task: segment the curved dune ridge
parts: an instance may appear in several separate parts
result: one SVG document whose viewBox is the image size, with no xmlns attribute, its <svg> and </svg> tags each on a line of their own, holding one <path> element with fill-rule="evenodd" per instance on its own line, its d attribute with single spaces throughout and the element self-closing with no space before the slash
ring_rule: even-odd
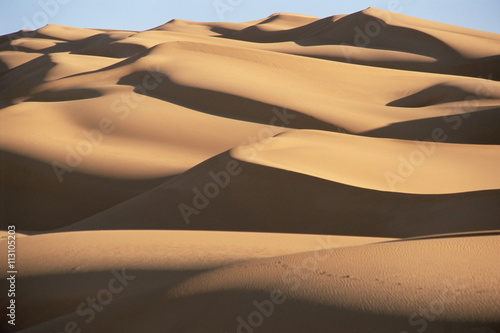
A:
<svg viewBox="0 0 500 333">
<path fill-rule="evenodd" d="M 175 20 L 146 31 L 122 31 L 49 25 L 34 31 L 21 31 L 0 37 L 0 260 L 7 263 L 8 224 L 17 226 L 16 327 L 2 315 L 0 330 L 28 332 L 420 332 L 500 332 L 500 267 L 498 263 L 500 233 L 500 35 L 434 22 L 373 8 L 354 13 L 323 18 L 281 12 L 260 20 L 240 23 Z M 0 274 L 2 291 L 10 288 L 5 269 Z M 0 304 L 5 310 L 9 299 L 2 298 Z"/>
</svg>

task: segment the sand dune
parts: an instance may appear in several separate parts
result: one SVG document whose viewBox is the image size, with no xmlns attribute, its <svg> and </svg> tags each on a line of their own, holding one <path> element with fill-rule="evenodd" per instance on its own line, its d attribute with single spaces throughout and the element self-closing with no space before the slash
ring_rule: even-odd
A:
<svg viewBox="0 0 500 333">
<path fill-rule="evenodd" d="M 75 330 L 74 325 L 86 332 L 443 332 L 495 332 L 500 322 L 497 254 L 500 224 L 500 82 L 500 35 L 421 19 L 371 8 L 356 13 L 322 18 L 281 12 L 252 22 L 195 22 L 176 19 L 146 31 L 123 31 L 48 25 L 35 31 L 21 31 L 0 37 L 0 254 L 6 262 L 7 225 L 16 225 L 18 253 L 18 329 L 28 332 Z M 94 295 L 101 295 L 94 308 L 84 305 Z M 12 331 L 3 315 L 1 330 Z"/>
<path fill-rule="evenodd" d="M 498 225 L 500 190 L 486 178 L 481 188 L 482 178 L 493 170 L 478 170 L 476 177 L 470 175 L 471 169 L 454 145 L 442 148 L 443 156 L 448 156 L 449 160 L 432 159 L 425 163 L 431 169 L 415 166 L 412 174 L 399 174 L 400 163 L 389 140 L 385 142 L 391 149 L 390 158 L 384 159 L 384 155 L 373 151 L 380 164 L 370 162 L 374 157 L 367 154 L 360 157 L 354 152 L 370 147 L 370 142 L 358 142 L 349 135 L 337 134 L 305 133 L 286 132 L 270 141 L 259 150 L 255 146 L 235 148 L 234 154 L 248 160 L 236 159 L 228 152 L 207 161 L 154 189 L 94 216 L 58 230 L 63 231 L 106 229 L 182 229 L 304 233 L 383 237 L 414 237 L 428 234 L 496 229 Z M 402 142 L 393 142 L 409 153 L 415 150 L 414 145 L 407 146 Z M 433 179 L 424 191 L 421 184 L 422 178 Z M 351 181 L 357 175 L 356 182 L 363 180 L 363 187 Z M 279 149 L 271 150 L 275 140 Z M 436 195 L 436 186 L 440 188 L 440 195 Z M 360 139 L 377 142 L 381 139 Z M 272 162 L 275 157 L 284 163 Z M 313 144 L 303 137 L 312 138 Z M 461 171 L 457 164 L 464 165 Z M 488 163 L 481 166 L 488 168 Z M 373 172 L 368 171 L 367 164 Z"/>
<path fill-rule="evenodd" d="M 440 332 L 444 329 L 454 332 L 469 332 L 474 329 L 498 328 L 500 318 L 498 292 L 499 265 L 490 265 L 496 258 L 499 244 L 498 235 L 471 236 L 395 242 L 323 250 L 257 260 L 224 267 L 190 277 L 173 285 L 167 281 L 151 282 L 149 291 L 119 298 L 87 325 L 78 314 L 70 314 L 23 331 L 32 332 L 61 329 L 68 320 L 78 323 L 83 332 L 106 332 L 113 329 L 125 332 L 136 332 L 139 328 L 150 331 L 203 332 L 258 330 L 264 332 L 302 332 L 315 326 L 325 331 L 340 329 L 350 331 L 368 330 L 372 332 L 396 331 L 426 328 L 430 332 Z M 136 320 L 122 320 L 139 316 Z M 479 276 L 470 273 L 481 272 Z"/>
<path fill-rule="evenodd" d="M 376 238 L 304 235 L 180 231 L 119 231 L 105 232 L 93 231 L 59 234 L 51 234 L 32 236 L 20 239 L 18 255 L 26 259 L 19 263 L 20 274 L 17 281 L 20 292 L 17 297 L 21 303 L 18 310 L 21 315 L 19 319 L 25 327 L 55 318 L 63 314 L 74 312 L 84 298 L 108 282 L 114 271 L 121 274 L 125 269 L 125 275 L 140 278 L 131 280 L 130 286 L 114 297 L 118 298 L 139 293 L 159 284 L 164 285 L 173 284 L 205 271 L 235 263 L 282 255 L 330 248 L 361 245 L 369 243 L 387 241 L 391 239 Z M 59 248 L 68 248 L 69 252 L 61 252 Z M 48 298 L 52 300 L 49 308 L 46 303 Z"/>
<path fill-rule="evenodd" d="M 318 131 L 290 131 L 276 136 L 265 141 L 233 149 L 231 156 L 244 161 L 284 169 L 358 187 L 384 191 L 420 194 L 438 194 L 500 189 L 500 179 L 484 176 L 494 174 L 500 167 L 500 146 L 465 145 L 418 141 L 375 139 L 358 136 Z M 440 180 L 435 183 L 425 182 L 426 178 Z M 358 153 L 364 149 L 368 151 L 363 154 Z"/>
</svg>

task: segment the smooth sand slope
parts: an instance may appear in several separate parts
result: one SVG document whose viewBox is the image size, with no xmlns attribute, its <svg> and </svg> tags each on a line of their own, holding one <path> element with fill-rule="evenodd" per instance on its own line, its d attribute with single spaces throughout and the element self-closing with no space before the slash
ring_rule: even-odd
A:
<svg viewBox="0 0 500 333">
<path fill-rule="evenodd" d="M 0 253 L 5 263 L 7 225 L 16 225 L 18 257 L 18 328 L 26 332 L 62 332 L 79 328 L 86 332 L 465 332 L 495 332 L 500 322 L 498 250 L 500 222 L 500 35 L 425 20 L 371 8 L 356 13 L 322 18 L 280 12 L 261 20 L 239 23 L 176 20 L 146 31 L 120 31 L 48 25 L 35 31 L 20 31 L 0 38 Z M 1 331 L 13 330 L 2 315 Z M 0 285 L 7 287 L 3 274 Z"/>
<path fill-rule="evenodd" d="M 19 306 L 18 311 L 20 315 L 18 319 L 22 327 L 26 327 L 74 312 L 87 297 L 108 286 L 108 282 L 119 272 L 119 276 L 131 276 L 129 285 L 120 292 L 115 293 L 113 298 L 117 299 L 130 294 L 140 294 L 155 285 L 173 284 L 205 271 L 240 262 L 288 254 L 386 241 L 391 239 L 358 237 L 307 235 L 181 231 L 90 231 L 92 232 L 59 233 L 25 237 L 18 241 L 19 250 L 17 255 L 23 259 L 18 266 L 19 273 L 17 281 Z M 4 252 L 1 260 L 6 260 Z M 52 300 L 47 307 L 47 299 Z M 65 253 L 59 250 L 66 247 Z M 2 277 L 3 286 L 6 278 Z"/>
<path fill-rule="evenodd" d="M 91 315 L 68 314 L 22 332 L 59 331 L 69 321 L 75 322 L 83 332 L 108 332 L 113 329 L 122 332 L 135 332 L 142 330 L 156 332 L 239 332 L 251 331 L 272 332 L 336 331 L 353 332 L 363 331 L 380 332 L 424 329 L 430 332 L 463 332 L 480 331 L 491 332 L 500 322 L 498 278 L 500 267 L 491 263 L 496 260 L 500 245 L 498 233 L 489 235 L 474 235 L 374 244 L 328 249 L 276 257 L 227 266 L 189 277 L 175 284 L 167 280 L 149 284 L 150 289 L 140 293 L 132 293 L 114 300 L 88 323 L 83 322 Z M 131 280 L 130 286 L 149 276 L 137 274 L 137 281 Z"/>
</svg>

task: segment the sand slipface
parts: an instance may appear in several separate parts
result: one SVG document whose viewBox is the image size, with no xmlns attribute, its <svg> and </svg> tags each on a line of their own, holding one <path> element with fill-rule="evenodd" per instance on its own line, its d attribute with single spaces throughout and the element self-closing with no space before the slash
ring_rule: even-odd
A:
<svg viewBox="0 0 500 333">
<path fill-rule="evenodd" d="M 323 18 L 287 13 L 275 14 L 261 20 L 239 23 L 176 20 L 146 31 L 117 31 L 49 25 L 35 31 L 22 31 L 0 37 L 0 261 L 14 266 L 0 272 L 0 289 L 15 291 L 1 298 L 0 305 L 9 312 L 0 321 L 1 332 L 427 332 L 500 332 L 500 219 L 500 35 L 420 19 L 373 8 L 354 13 Z"/>
</svg>

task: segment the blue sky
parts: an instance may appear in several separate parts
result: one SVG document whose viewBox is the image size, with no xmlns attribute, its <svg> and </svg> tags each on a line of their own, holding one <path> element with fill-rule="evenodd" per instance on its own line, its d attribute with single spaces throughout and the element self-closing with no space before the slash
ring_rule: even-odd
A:
<svg viewBox="0 0 500 333">
<path fill-rule="evenodd" d="M 24 29 L 35 29 L 51 23 L 88 28 L 124 29 L 133 30 L 145 30 L 162 24 L 174 18 L 198 21 L 229 21 L 236 22 L 260 19 L 276 12 L 298 13 L 321 17 L 355 12 L 371 6 L 383 9 L 396 11 L 405 14 L 451 24 L 500 33 L 500 0 L 334 0 L 311 0 L 305 1 L 285 0 L 123 0 L 1 0 L 0 20 L 0 35 Z"/>
</svg>

